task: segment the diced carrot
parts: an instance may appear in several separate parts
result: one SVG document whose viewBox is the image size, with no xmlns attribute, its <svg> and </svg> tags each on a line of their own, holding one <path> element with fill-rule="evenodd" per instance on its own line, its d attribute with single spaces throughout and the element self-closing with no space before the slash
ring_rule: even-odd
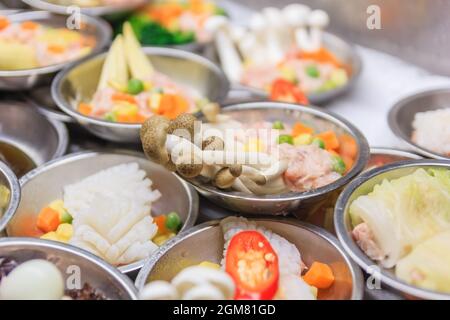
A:
<svg viewBox="0 0 450 320">
<path fill-rule="evenodd" d="M 124 101 L 128 102 L 132 104 L 137 104 L 137 102 L 135 98 L 131 95 L 125 93 L 119 92 L 112 94 L 112 100 L 115 101 Z"/>
<path fill-rule="evenodd" d="M 157 112 L 162 115 L 170 119 L 174 119 L 179 115 L 187 111 L 188 109 L 188 104 L 187 100 L 183 97 L 178 95 L 170 94 L 164 94 L 161 98 Z"/>
<path fill-rule="evenodd" d="M 10 225 L 10 232 L 16 236 L 21 237 L 30 237 L 37 238 L 45 234 L 41 230 L 37 228 L 37 215 L 25 213 L 17 217 L 14 223 Z"/>
<path fill-rule="evenodd" d="M 354 138 L 348 134 L 344 134 L 339 137 L 340 144 L 339 151 L 339 152 L 342 156 L 346 156 L 355 159 L 357 155 L 358 151 L 358 147 L 356 142 Z"/>
<path fill-rule="evenodd" d="M 56 54 L 60 54 L 64 52 L 65 50 L 65 48 L 64 47 L 60 45 L 52 44 L 53 45 L 49 45 L 48 48 L 49 51 Z"/>
<path fill-rule="evenodd" d="M 316 51 L 312 52 L 306 52 L 302 51 L 299 55 L 300 58 L 305 59 L 313 60 L 319 62 L 325 63 L 329 63 L 337 67 L 341 67 L 342 66 L 341 62 L 337 59 L 335 55 L 325 48 L 322 47 L 322 48 Z"/>
<path fill-rule="evenodd" d="M 353 166 L 354 162 L 354 158 L 350 157 L 346 155 L 342 155 L 341 157 L 344 162 L 346 166 L 346 172 L 350 171 Z"/>
<path fill-rule="evenodd" d="M 48 232 L 55 231 L 56 230 L 60 223 L 60 217 L 58 212 L 49 207 L 44 207 L 46 208 L 42 209 L 38 216 L 37 223 L 36 221 L 36 226 L 41 230 L 46 233 Z"/>
<path fill-rule="evenodd" d="M 160 215 L 153 218 L 158 228 L 158 234 L 165 234 L 169 232 L 170 232 L 166 227 L 166 215 Z"/>
<path fill-rule="evenodd" d="M 93 107 L 86 103 L 80 103 L 78 108 L 78 112 L 86 116 L 88 116 L 92 114 Z"/>
<path fill-rule="evenodd" d="M 8 18 L 1 16 L 0 17 L 0 30 L 1 30 L 9 26 L 10 24 L 10 22 Z"/>
<path fill-rule="evenodd" d="M 298 122 L 293 126 L 292 133 L 293 138 L 302 134 L 312 134 L 314 131 L 315 130 L 310 127 L 306 126 L 303 124 L 299 122 Z"/>
<path fill-rule="evenodd" d="M 335 133 L 336 132 L 330 131 L 326 131 L 317 135 L 317 137 L 322 139 L 324 141 L 326 150 L 335 150 L 339 148 L 340 144 L 338 138 Z"/>
<path fill-rule="evenodd" d="M 39 24 L 35 22 L 31 21 L 25 21 L 21 23 L 21 25 L 22 29 L 29 30 L 36 30 L 39 26 Z"/>
<path fill-rule="evenodd" d="M 314 262 L 311 266 L 307 272 L 303 277 L 303 280 L 308 284 L 317 288 L 322 289 L 327 289 L 333 284 L 335 279 L 331 267 L 326 264 L 318 262 Z"/>
<path fill-rule="evenodd" d="M 136 123 L 144 123 L 147 119 L 148 117 L 145 116 L 139 113 L 136 116 Z"/>
</svg>

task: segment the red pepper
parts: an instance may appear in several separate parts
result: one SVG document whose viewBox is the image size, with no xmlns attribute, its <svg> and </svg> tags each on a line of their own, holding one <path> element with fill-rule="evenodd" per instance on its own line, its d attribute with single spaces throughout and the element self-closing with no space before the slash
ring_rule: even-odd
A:
<svg viewBox="0 0 450 320">
<path fill-rule="evenodd" d="M 274 297 L 278 289 L 279 273 L 278 258 L 276 253 L 266 238 L 260 233 L 256 231 L 243 231 L 236 234 L 231 240 L 226 253 L 226 263 L 225 270 L 233 279 L 236 285 L 235 300 L 269 300 Z"/>
<path fill-rule="evenodd" d="M 308 105 L 309 103 L 308 99 L 305 94 L 301 91 L 299 87 L 285 79 L 280 78 L 273 81 L 270 94 L 270 99 L 274 101 L 280 101 L 285 102 L 296 103 L 304 105 Z"/>
</svg>

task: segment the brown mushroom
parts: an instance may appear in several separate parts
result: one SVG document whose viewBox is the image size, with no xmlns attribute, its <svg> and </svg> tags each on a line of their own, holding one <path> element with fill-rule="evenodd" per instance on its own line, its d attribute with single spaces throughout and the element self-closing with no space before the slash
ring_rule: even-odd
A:
<svg viewBox="0 0 450 320">
<path fill-rule="evenodd" d="M 140 131 L 141 140 L 144 151 L 147 157 L 153 161 L 164 166 L 165 166 L 169 163 L 170 159 L 169 155 L 165 147 L 165 144 L 167 136 L 167 132 L 169 125 L 169 120 L 162 116 L 154 115 L 145 121 Z"/>
<path fill-rule="evenodd" d="M 216 136 L 211 136 L 207 138 L 202 142 L 202 150 L 224 150 L 224 141 L 220 138 Z"/>
<path fill-rule="evenodd" d="M 213 180 L 212 183 L 216 186 L 221 189 L 226 189 L 231 187 L 237 178 L 230 172 L 230 168 L 226 167 L 218 171 Z"/>
<path fill-rule="evenodd" d="M 190 141 L 194 141 L 195 125 L 196 117 L 189 113 L 185 113 L 178 116 L 170 122 L 168 129 L 168 134 L 173 134 L 188 140 Z"/>
<path fill-rule="evenodd" d="M 176 167 L 176 171 L 181 175 L 186 178 L 193 178 L 199 175 L 202 171 L 203 167 L 203 163 L 202 163 L 200 158 L 198 158 L 195 154 L 191 153 L 186 153 L 178 157 L 175 163 Z"/>
</svg>

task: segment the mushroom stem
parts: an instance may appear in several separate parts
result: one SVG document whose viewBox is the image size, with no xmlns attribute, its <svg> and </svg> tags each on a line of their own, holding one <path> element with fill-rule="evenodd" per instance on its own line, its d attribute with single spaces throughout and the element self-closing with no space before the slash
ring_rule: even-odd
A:
<svg viewBox="0 0 450 320">
<path fill-rule="evenodd" d="M 282 40 L 280 39 L 278 29 L 277 31 L 279 21 L 278 21 L 281 17 L 279 10 L 275 8 L 265 8 L 263 11 L 263 15 L 266 23 L 266 27 L 265 44 L 268 55 L 269 61 L 273 63 L 277 63 L 283 59 L 285 51 L 283 48 Z"/>
<path fill-rule="evenodd" d="M 321 10 L 315 10 L 311 12 L 311 13 L 308 19 L 308 23 L 310 27 L 310 35 L 311 49 L 315 51 L 319 50 L 322 46 L 322 42 L 323 30 L 328 26 L 329 22 L 329 16 L 325 11 Z"/>
</svg>

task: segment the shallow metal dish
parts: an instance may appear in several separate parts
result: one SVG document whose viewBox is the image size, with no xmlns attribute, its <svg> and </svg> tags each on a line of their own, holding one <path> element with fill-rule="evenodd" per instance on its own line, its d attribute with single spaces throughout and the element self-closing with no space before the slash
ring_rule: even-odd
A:
<svg viewBox="0 0 450 320">
<path fill-rule="evenodd" d="M 47 118 L 41 114 L 35 109 L 21 102 L 13 101 L 0 101 L 0 141 L 3 141 L 16 147 L 26 154 L 37 166 L 41 165 L 49 161 L 60 157 L 65 154 L 69 142 L 68 131 L 64 124 Z"/>
<path fill-rule="evenodd" d="M 261 120 L 275 121 L 279 120 L 290 125 L 299 120 L 307 120 L 313 123 L 318 131 L 334 130 L 340 133 L 347 133 L 353 136 L 357 142 L 359 149 L 359 154 L 352 169 L 347 174 L 331 184 L 307 192 L 299 193 L 291 192 L 282 194 L 262 196 L 250 195 L 241 192 L 221 190 L 209 184 L 202 183 L 196 179 L 188 180 L 197 190 L 201 194 L 216 204 L 236 212 L 248 214 L 262 214 L 277 215 L 291 212 L 300 218 L 304 218 L 304 214 L 312 214 L 321 207 L 331 202 L 332 206 L 341 188 L 364 169 L 369 157 L 369 147 L 365 138 L 357 128 L 345 120 L 334 114 L 316 108 L 302 106 L 294 104 L 271 102 L 257 102 L 232 105 L 222 109 L 222 113 L 229 114 L 243 123 Z"/>
<path fill-rule="evenodd" d="M 55 120 L 66 123 L 74 123 L 75 121 L 74 119 L 60 110 L 52 98 L 51 94 L 51 90 L 50 86 L 43 86 L 32 89 L 24 94 L 25 99 L 28 104 L 32 105 L 40 111 L 43 114 L 48 117 Z"/>
<path fill-rule="evenodd" d="M 374 186 L 380 183 L 385 179 L 392 180 L 404 176 L 413 172 L 419 168 L 443 168 L 450 169 L 450 164 L 448 161 L 436 160 L 411 160 L 391 164 L 365 172 L 356 178 L 344 189 L 339 198 L 335 207 L 334 220 L 337 235 L 344 249 L 350 256 L 361 268 L 367 272 L 371 272 L 377 264 L 368 257 L 359 247 L 353 239 L 351 234 L 352 228 L 349 215 L 349 206 L 358 196 L 365 195 L 372 190 Z M 407 297 L 413 297 L 425 299 L 450 299 L 450 295 L 424 289 L 407 284 L 396 277 L 393 270 L 380 267 L 380 272 L 378 276 L 382 285 L 386 285 L 394 289 L 399 291 Z"/>
<path fill-rule="evenodd" d="M 340 38 L 332 34 L 325 32 L 323 35 L 324 46 L 329 50 L 336 55 L 336 56 L 346 67 L 349 74 L 348 83 L 344 86 L 320 93 L 314 93 L 308 94 L 308 99 L 312 105 L 321 105 L 349 91 L 354 85 L 362 70 L 362 61 L 354 46 Z M 249 92 L 254 98 L 268 98 L 268 93 L 263 90 L 258 89 L 237 83 L 234 83 L 232 89 Z"/>
<path fill-rule="evenodd" d="M 388 115 L 388 122 L 393 133 L 412 149 L 425 157 L 437 159 L 450 159 L 450 158 L 426 149 L 414 143 L 411 138 L 413 131 L 412 124 L 414 120 L 416 113 L 446 108 L 450 108 L 450 88 L 446 87 L 420 92 L 406 97 L 394 104 Z"/>
<path fill-rule="evenodd" d="M 140 6 L 146 2 L 146 0 L 142 0 L 138 2 L 130 4 L 131 3 L 116 6 L 112 5 L 108 5 L 91 7 L 85 6 L 86 7 L 79 6 L 75 4 L 70 6 L 57 4 L 53 3 L 49 1 L 37 0 L 22 0 L 27 4 L 32 7 L 54 13 L 64 15 L 68 15 L 73 14 L 73 7 L 76 7 L 83 14 L 91 16 L 105 16 L 109 15 L 126 13 Z"/>
<path fill-rule="evenodd" d="M 76 102 L 80 99 L 90 99 L 95 93 L 106 53 L 102 53 L 91 58 L 87 58 L 64 70 L 57 75 L 52 84 L 52 96 L 58 106 L 66 113 L 72 117 L 93 134 L 104 139 L 116 142 L 140 143 L 139 133 L 141 125 L 137 124 L 114 123 L 82 115 L 75 110 Z M 207 59 L 192 53 L 176 49 L 156 47 L 144 47 L 144 51 L 151 60 L 156 70 L 168 76 L 178 83 L 196 90 L 211 101 L 220 103 L 226 98 L 229 88 L 229 83 L 220 68 Z"/>
<path fill-rule="evenodd" d="M 25 216 L 36 218 L 40 210 L 54 200 L 63 198 L 63 187 L 76 182 L 99 171 L 116 165 L 133 162 L 137 162 L 141 168 L 147 172 L 148 176 L 153 182 L 153 187 L 161 192 L 162 197 L 152 205 L 152 213 L 157 215 L 175 211 L 179 214 L 183 222 L 182 231 L 194 226 L 198 213 L 198 197 L 194 190 L 170 172 L 159 166 L 147 160 L 140 153 L 115 151 L 110 153 L 102 152 L 85 152 L 66 156 L 34 170 L 20 179 L 22 191 L 22 197 L 16 214 L 7 227 L 8 236 L 22 236 L 14 230 L 19 220 Z M 144 262 L 143 260 L 117 268 L 123 273 L 131 274 L 141 268 Z"/>
<path fill-rule="evenodd" d="M 15 213 L 18 207 L 20 199 L 20 193 L 21 195 L 19 183 L 17 178 L 8 166 L 4 163 L 0 161 L 0 186 L 2 185 L 8 188 L 10 192 L 10 197 L 9 202 L 6 207 L 3 213 L 0 217 L 0 234 L 3 231 Z M 1 207 L 0 212 L 1 214 Z"/>
<path fill-rule="evenodd" d="M 386 163 L 385 164 L 393 163 L 405 160 L 414 160 L 423 159 L 423 157 L 414 153 L 399 149 L 379 147 L 374 147 L 370 148 L 370 158 L 367 165 L 367 169 L 372 168 L 371 163 L 376 156 L 386 156 L 394 158 L 392 159 Z"/>
<path fill-rule="evenodd" d="M 311 265 L 313 261 L 320 261 L 330 265 L 337 280 L 332 287 L 321 292 L 321 299 L 345 300 L 349 299 L 356 300 L 362 299 L 363 291 L 363 279 L 361 271 L 342 250 L 336 238 L 322 229 L 308 224 L 285 218 L 257 218 L 251 220 L 271 230 L 297 246 L 306 265 Z M 224 245 L 223 234 L 219 225 L 219 221 L 212 221 L 197 226 L 184 233 L 177 239 L 170 241 L 148 260 L 138 275 L 135 284 L 140 291 L 147 282 L 155 280 L 170 280 L 185 267 L 198 264 L 204 261 L 210 261 L 216 263 L 220 263 L 223 257 L 223 251 Z"/>
<path fill-rule="evenodd" d="M 29 89 L 41 84 L 49 84 L 56 72 L 78 60 L 72 60 L 63 63 L 31 69 L 5 71 L 7 70 L 0 70 L 0 90 L 22 90 Z M 82 28 L 78 31 L 96 37 L 96 45 L 88 56 L 90 56 L 99 52 L 110 43 L 111 36 L 112 32 L 110 26 L 103 20 L 97 18 L 81 15 Z M 10 15 L 7 17 L 13 22 L 18 22 L 30 20 L 54 27 L 66 27 L 66 23 L 67 17 L 55 15 L 44 11 L 26 11 Z"/>
<path fill-rule="evenodd" d="M 22 238 L 2 238 L 0 241 L 0 256 L 12 258 L 20 263 L 33 259 L 45 259 L 55 264 L 66 279 L 74 272 L 68 267 L 75 266 L 80 267 L 81 285 L 88 283 L 94 288 L 102 292 L 108 299 L 115 300 L 137 300 L 137 294 L 136 289 L 128 278 L 117 270 L 97 257 L 86 251 L 60 243 L 40 239 Z"/>
</svg>

